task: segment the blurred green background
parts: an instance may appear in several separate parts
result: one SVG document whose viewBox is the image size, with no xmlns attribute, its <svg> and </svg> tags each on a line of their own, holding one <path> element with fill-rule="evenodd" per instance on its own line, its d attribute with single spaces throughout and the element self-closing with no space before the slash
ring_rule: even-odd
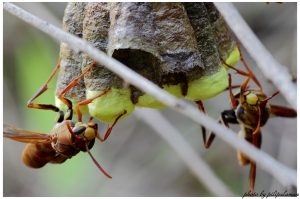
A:
<svg viewBox="0 0 300 199">
<path fill-rule="evenodd" d="M 192 174 L 165 141 L 133 113 L 129 117 L 118 123 L 109 139 L 103 143 L 97 142 L 91 152 L 101 165 L 114 178 L 110 181 L 100 172 L 86 153 L 82 153 L 60 165 L 49 164 L 40 169 L 32 169 L 25 166 L 21 159 L 21 153 L 26 144 L 4 139 L 3 144 L 3 196 L 120 196 L 212 196 Z M 3 86 L 3 116 L 4 122 L 29 130 L 47 133 L 53 128 L 55 113 L 51 111 L 46 111 L 26 108 L 27 102 L 46 80 L 56 65 L 59 53 L 59 41 L 28 25 L 19 19 L 4 11 L 3 38 L 4 77 Z M 290 73 L 297 73 L 297 25 L 296 21 L 297 9 L 296 3 L 286 3 L 282 5 L 271 3 L 267 5 L 263 3 L 234 3 L 249 25 L 278 62 L 287 67 Z M 199 126 L 185 117 L 168 109 L 160 111 L 182 134 L 185 138 L 214 171 L 230 188 L 235 194 L 242 195 L 247 189 L 249 166 L 239 167 L 236 156 L 236 151 L 217 137 L 209 150 L 204 148 Z M 266 126 L 262 128 L 263 138 L 262 149 L 280 162 L 292 168 L 297 169 L 297 145 L 296 132 L 297 126 L 296 119 L 271 118 Z M 61 20 L 67 3 L 15 3 L 20 7 L 33 14 L 61 28 Z M 256 181 L 256 192 L 282 191 L 286 190 L 279 182 L 266 172 L 258 167 Z M 221 111 L 229 109 L 228 100 L 228 94 L 224 92 L 214 98 L 204 102 L 207 113 L 218 120 Z M 247 62 L 262 84 L 265 93 L 269 95 L 276 91 L 275 87 L 265 79 L 255 64 L 242 47 L 242 51 Z M 54 104 L 54 90 L 49 90 L 35 101 Z M 270 103 L 289 106 L 282 96 L 278 94 Z M 99 123 L 101 136 L 105 133 L 107 125 Z M 234 83 L 240 83 L 245 79 L 234 75 Z M 56 78 L 50 83 L 49 87 L 55 89 Z M 240 127 L 236 125 L 232 128 L 237 132 Z M 240 62 L 236 66 L 244 69 Z"/>
</svg>

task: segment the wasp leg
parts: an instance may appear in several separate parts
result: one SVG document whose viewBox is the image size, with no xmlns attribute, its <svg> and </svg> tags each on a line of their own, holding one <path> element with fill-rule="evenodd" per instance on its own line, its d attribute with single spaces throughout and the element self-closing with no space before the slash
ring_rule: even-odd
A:
<svg viewBox="0 0 300 199">
<path fill-rule="evenodd" d="M 231 74 L 228 74 L 228 78 L 229 84 L 228 88 L 230 93 L 231 105 L 232 103 L 233 110 L 231 110 L 223 111 L 221 114 L 221 118 L 219 119 L 219 123 L 221 123 L 224 125 L 228 128 L 229 128 L 229 124 L 227 123 L 232 123 L 236 124 L 239 122 L 237 122 L 235 114 L 236 104 L 237 103 L 234 94 L 233 96 L 231 81 Z M 206 131 L 205 127 L 201 125 L 203 140 L 205 148 L 209 148 L 215 137 L 215 134 L 211 131 L 209 134 L 208 139 L 206 139 Z M 195 101 L 195 102 L 198 106 L 198 108 L 201 112 L 205 113 L 205 110 L 202 101 Z"/>
<path fill-rule="evenodd" d="M 55 112 L 58 112 L 58 116 L 56 118 L 56 122 L 62 122 L 65 118 L 70 119 L 72 118 L 72 112 L 70 111 L 65 115 L 59 108 L 51 104 L 32 103 L 32 101 L 42 94 L 47 90 L 48 90 L 48 84 L 51 80 L 60 67 L 60 65 L 61 59 L 59 59 L 58 63 L 54 70 L 51 74 L 49 78 L 47 79 L 46 83 L 42 85 L 42 86 L 33 96 L 28 102 L 27 105 L 29 108 L 33 108 L 47 110 L 51 110 Z M 72 104 L 71 105 L 72 107 Z"/>
<path fill-rule="evenodd" d="M 251 161 L 250 171 L 249 178 L 249 185 L 248 190 L 251 194 L 252 192 L 253 194 L 254 190 L 256 175 L 256 163 L 253 161 Z"/>
<path fill-rule="evenodd" d="M 238 122 L 235 115 L 235 111 L 233 110 L 226 110 L 221 113 L 221 118 L 219 119 L 219 123 L 220 123 L 227 127 L 228 129 L 229 127 L 229 123 L 234 124 L 238 124 Z M 205 144 L 205 148 L 209 148 L 213 141 L 215 137 L 215 134 L 211 131 L 208 137 L 207 142 L 205 139 L 204 144 Z"/>
<path fill-rule="evenodd" d="M 228 65 L 224 60 L 221 60 L 223 64 L 224 64 L 228 67 L 236 71 L 236 73 L 237 73 L 244 76 L 250 76 L 260 89 L 261 91 L 262 89 L 262 88 L 259 82 L 256 77 L 250 69 L 246 63 L 243 57 L 239 44 L 236 41 L 236 45 L 239 51 L 240 55 L 240 59 L 242 63 L 243 63 L 245 67 L 248 72 L 248 73 L 241 70 L 237 69 L 232 66 Z"/>
<path fill-rule="evenodd" d="M 240 85 L 232 85 L 231 87 L 232 89 L 239 88 L 242 86 Z M 229 90 L 229 86 L 224 90 L 225 91 Z"/>
<path fill-rule="evenodd" d="M 104 141 L 107 139 L 111 132 L 113 128 L 117 122 L 121 117 L 127 113 L 127 112 L 125 109 L 124 112 L 117 117 L 112 125 L 109 127 L 108 128 L 106 132 L 104 137 Z"/>
<path fill-rule="evenodd" d="M 255 181 L 256 177 L 256 162 L 255 162 L 251 160 L 239 150 L 237 152 L 238 161 L 241 166 L 244 166 L 249 164 L 250 162 L 250 168 L 248 182 L 248 192 L 249 190 L 252 194 L 254 190 Z M 253 129 L 249 129 L 249 128 L 244 127 L 239 131 L 238 136 L 239 138 L 244 139 L 255 146 L 255 147 L 260 148 L 262 140 L 262 139 L 261 130 L 260 132 L 259 130 L 257 134 L 253 134 Z M 253 144 L 256 143 L 256 145 Z"/>
<path fill-rule="evenodd" d="M 90 67 L 86 70 L 80 75 L 69 83 L 69 85 L 62 91 L 61 92 L 58 96 L 58 97 L 63 103 L 67 105 L 69 109 L 72 108 L 72 104 L 70 104 L 68 100 L 65 100 L 67 99 L 63 97 L 63 94 L 70 90 L 73 87 L 77 84 L 80 78 L 81 78 L 94 67 L 96 66 L 96 62 L 94 62 L 89 66 Z"/>
<path fill-rule="evenodd" d="M 222 63 L 226 65 L 228 67 L 236 71 L 236 73 L 237 73 L 244 76 L 249 76 L 249 74 L 232 66 L 228 64 L 223 60 L 221 58 Z"/>
<path fill-rule="evenodd" d="M 254 191 L 256 176 L 256 162 L 251 160 L 250 170 L 249 177 L 249 184 L 248 189 L 252 194 Z M 258 132 L 254 134 L 252 134 L 252 140 L 253 138 L 252 142 L 255 147 L 260 148 L 261 142 L 261 138 L 262 140 L 260 131 L 258 128 Z"/>
<path fill-rule="evenodd" d="M 235 101 L 235 97 L 232 90 L 232 87 L 231 74 L 228 74 L 228 78 L 229 86 L 228 85 L 230 98 L 232 108 L 233 108 L 235 111 L 237 107 L 236 103 L 237 105 L 236 99 Z"/>
<path fill-rule="evenodd" d="M 28 101 L 27 106 L 30 108 L 34 108 L 47 110 L 51 110 L 57 112 L 60 110 L 55 106 L 50 104 L 40 104 L 32 103 L 32 101 L 42 94 L 47 90 L 48 90 L 48 86 L 47 86 L 50 81 L 53 77 L 60 67 L 60 63 L 61 59 L 59 59 L 58 63 L 54 70 L 50 76 L 47 80 L 45 84 L 43 84 L 41 88 L 34 94 L 32 98 Z"/>
<path fill-rule="evenodd" d="M 194 102 L 198 105 L 198 109 L 205 114 L 205 109 L 201 100 L 197 101 Z M 202 124 L 201 127 L 203 137 L 203 141 L 206 148 L 207 148 L 206 145 L 206 130 L 204 126 Z"/>
<path fill-rule="evenodd" d="M 246 63 L 243 57 L 239 44 L 236 42 L 236 45 L 239 51 L 240 55 L 240 59 L 246 68 L 248 72 L 249 76 L 251 76 L 251 77 L 253 80 L 257 85 L 260 89 L 261 91 L 262 89 L 262 87 L 256 77 L 250 69 Z"/>
<path fill-rule="evenodd" d="M 250 80 L 250 76 L 248 76 L 248 77 L 243 83 L 240 87 L 240 92 L 238 94 L 234 95 L 232 89 L 232 84 L 231 75 L 229 72 L 228 76 L 229 86 L 228 86 L 230 98 L 232 108 L 234 109 L 232 110 L 236 110 L 237 109 L 237 105 L 239 102 L 237 99 L 239 98 L 241 103 L 244 100 L 242 95 L 249 86 L 248 83 Z"/>
<path fill-rule="evenodd" d="M 254 192 L 255 183 L 256 177 L 256 162 L 252 160 L 251 161 L 249 177 L 249 184 L 248 191 L 252 193 Z M 258 135 L 257 133 L 253 133 L 253 138 L 252 142 L 253 140 L 253 145 L 258 148 Z M 259 133 L 259 129 L 258 127 L 258 131 Z M 259 123 L 258 126 L 260 125 Z"/>
</svg>

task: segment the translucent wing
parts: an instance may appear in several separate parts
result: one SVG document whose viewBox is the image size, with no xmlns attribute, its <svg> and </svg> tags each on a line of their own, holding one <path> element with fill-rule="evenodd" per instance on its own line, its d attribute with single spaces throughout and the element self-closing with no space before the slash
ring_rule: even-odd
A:
<svg viewBox="0 0 300 199">
<path fill-rule="evenodd" d="M 45 142 L 51 142 L 52 140 L 52 139 L 51 135 L 47 134 L 40 133 L 22 129 L 14 126 L 9 125 L 4 123 L 3 126 L 3 137 L 9 138 L 20 142 L 30 143 Z"/>
</svg>

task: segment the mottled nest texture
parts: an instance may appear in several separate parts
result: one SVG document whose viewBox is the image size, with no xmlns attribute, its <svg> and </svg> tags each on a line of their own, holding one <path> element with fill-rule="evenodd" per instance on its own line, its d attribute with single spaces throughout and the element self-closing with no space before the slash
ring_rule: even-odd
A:
<svg viewBox="0 0 300 199">
<path fill-rule="evenodd" d="M 224 20 L 212 3 L 136 3 L 123 2 L 119 3 L 69 3 L 65 11 L 63 22 L 63 30 L 86 40 L 98 48 L 161 87 L 165 85 L 173 85 L 182 84 L 182 95 L 186 95 L 188 87 L 187 83 L 195 80 L 203 76 L 210 76 L 222 69 L 221 57 L 225 61 L 234 48 L 234 43 Z M 100 91 L 108 87 L 123 88 L 123 80 L 99 64 L 79 82 L 71 91 L 66 93 L 65 97 L 81 101 L 85 99 L 85 89 Z M 56 93 L 61 91 L 76 77 L 94 61 L 83 53 L 74 52 L 66 43 L 62 42 L 60 51 L 61 65 Z M 138 97 L 143 94 L 132 87 L 133 103 L 136 103 Z"/>
</svg>

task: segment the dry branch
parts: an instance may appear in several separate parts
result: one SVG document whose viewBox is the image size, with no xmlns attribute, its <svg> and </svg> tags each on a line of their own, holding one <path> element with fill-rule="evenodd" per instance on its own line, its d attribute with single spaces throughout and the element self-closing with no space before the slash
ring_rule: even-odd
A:
<svg viewBox="0 0 300 199">
<path fill-rule="evenodd" d="M 194 175 L 194 176 L 198 178 L 206 188 L 216 195 L 219 196 L 232 196 L 234 195 L 230 190 L 215 174 L 207 164 L 193 149 L 190 145 L 182 136 L 179 131 L 172 126 L 169 122 L 159 111 L 151 109 L 137 109 L 134 113 L 138 116 L 137 118 L 142 120 L 146 123 L 158 133 L 173 149 L 178 155 L 186 164 L 187 166 Z M 161 125 L 152 125 L 159 123 Z"/>
</svg>

